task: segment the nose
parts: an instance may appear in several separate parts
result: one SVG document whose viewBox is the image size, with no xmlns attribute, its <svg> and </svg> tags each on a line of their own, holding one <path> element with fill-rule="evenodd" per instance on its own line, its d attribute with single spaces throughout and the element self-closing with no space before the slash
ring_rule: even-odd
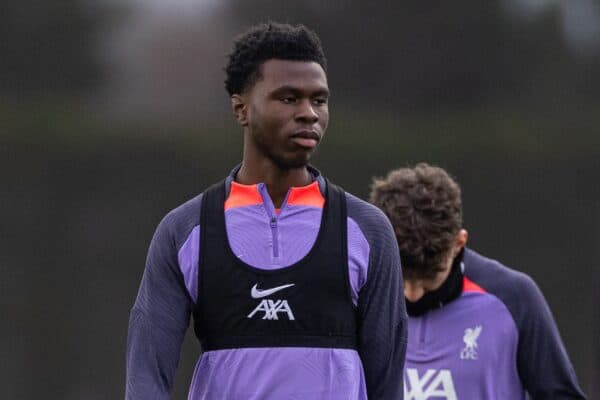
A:
<svg viewBox="0 0 600 400">
<path fill-rule="evenodd" d="M 298 103 L 298 108 L 296 114 L 296 119 L 300 121 L 312 124 L 316 123 L 319 119 L 319 114 L 315 110 L 313 105 L 309 99 L 306 99 Z"/>
</svg>

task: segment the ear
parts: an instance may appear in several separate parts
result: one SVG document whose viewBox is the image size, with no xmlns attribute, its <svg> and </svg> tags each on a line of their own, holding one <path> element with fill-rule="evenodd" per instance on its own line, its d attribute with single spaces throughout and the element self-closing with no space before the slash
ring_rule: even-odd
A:
<svg viewBox="0 0 600 400">
<path fill-rule="evenodd" d="M 231 105 L 233 113 L 238 123 L 242 126 L 247 126 L 248 122 L 247 121 L 247 108 L 246 100 L 243 95 L 235 94 L 231 96 Z"/>
<path fill-rule="evenodd" d="M 468 240 L 468 232 L 464 229 L 460 229 L 456 237 L 456 239 L 454 247 L 454 256 L 458 255 L 458 254 L 466 244 Z"/>
</svg>

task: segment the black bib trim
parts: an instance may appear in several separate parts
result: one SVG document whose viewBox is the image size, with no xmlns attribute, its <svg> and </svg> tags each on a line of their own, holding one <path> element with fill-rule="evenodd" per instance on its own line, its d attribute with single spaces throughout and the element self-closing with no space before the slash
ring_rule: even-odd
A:
<svg viewBox="0 0 600 400">
<path fill-rule="evenodd" d="M 347 217 L 345 192 L 327 181 L 326 188 L 326 201 L 323 209 L 320 229 L 313 247 L 305 257 L 290 266 L 274 270 L 265 270 L 248 265 L 234 255 L 227 238 L 224 210 L 225 197 L 225 181 L 212 186 L 204 192 L 201 209 L 200 252 L 198 274 L 198 300 L 194 310 L 194 328 L 204 350 L 213 350 L 252 347 L 313 347 L 357 349 L 357 323 L 356 310 L 351 299 L 347 250 Z"/>
</svg>

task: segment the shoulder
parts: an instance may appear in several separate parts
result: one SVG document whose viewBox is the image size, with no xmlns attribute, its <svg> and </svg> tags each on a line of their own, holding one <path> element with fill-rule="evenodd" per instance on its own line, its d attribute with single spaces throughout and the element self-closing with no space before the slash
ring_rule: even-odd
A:
<svg viewBox="0 0 600 400">
<path fill-rule="evenodd" d="M 465 275 L 471 280 L 476 283 L 490 293 L 498 295 L 507 294 L 517 294 L 522 293 L 524 289 L 529 290 L 532 286 L 537 287 L 531 277 L 524 273 L 508 267 L 496 260 L 484 256 L 471 249 L 466 248 L 463 259 L 465 270 Z"/>
<path fill-rule="evenodd" d="M 201 193 L 193 198 L 192 198 L 170 211 L 163 217 L 156 230 L 155 236 L 166 240 L 168 239 L 175 248 L 180 248 L 194 227 L 199 225 L 200 221 L 200 210 L 203 194 Z"/>
<path fill-rule="evenodd" d="M 374 236 L 383 235 L 389 235 L 392 231 L 391 225 L 388 219 L 382 211 L 373 205 L 347 192 L 345 192 L 347 204 L 347 209 L 348 217 L 355 221 L 357 224 L 366 235 Z"/>
<path fill-rule="evenodd" d="M 496 260 L 484 256 L 470 249 L 465 249 L 465 253 L 463 259 L 466 277 L 481 287 L 488 293 L 493 295 L 502 301 L 517 321 L 521 320 L 547 306 L 538 286 L 530 276 L 524 273 L 508 267 Z"/>
<path fill-rule="evenodd" d="M 399 264 L 398 246 L 393 229 L 389 220 L 381 210 L 366 201 L 362 200 L 351 194 L 346 192 L 347 208 L 348 219 L 355 223 L 367 242 L 370 250 L 369 255 L 371 262 L 378 263 L 384 262 L 385 260 L 393 262 L 397 259 Z"/>
</svg>

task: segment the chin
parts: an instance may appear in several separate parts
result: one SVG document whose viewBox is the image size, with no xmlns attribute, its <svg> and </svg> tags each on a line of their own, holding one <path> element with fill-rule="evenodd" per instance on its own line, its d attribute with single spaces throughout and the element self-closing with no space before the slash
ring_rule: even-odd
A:
<svg viewBox="0 0 600 400">
<path fill-rule="evenodd" d="M 280 165 L 280 168 L 285 169 L 297 169 L 306 167 L 309 163 L 307 159 L 302 159 L 304 160 L 295 160 L 288 162 L 284 165 Z"/>
<path fill-rule="evenodd" d="M 284 158 L 272 158 L 273 162 L 281 169 L 296 169 L 306 167 L 309 163 L 311 157 L 304 154 L 299 156 Z"/>
</svg>

